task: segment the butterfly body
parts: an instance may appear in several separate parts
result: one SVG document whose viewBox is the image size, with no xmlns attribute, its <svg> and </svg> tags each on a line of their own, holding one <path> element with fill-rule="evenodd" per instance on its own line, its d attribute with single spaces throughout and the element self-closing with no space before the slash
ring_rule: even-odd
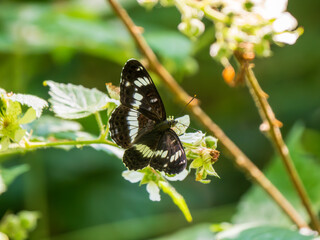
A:
<svg viewBox="0 0 320 240">
<path fill-rule="evenodd" d="M 159 94 L 151 78 L 145 68 L 137 60 L 131 59 L 125 65 L 122 71 L 120 86 L 120 99 L 121 105 L 115 109 L 109 121 L 110 125 L 111 138 L 120 146 L 126 149 L 123 157 L 123 161 L 127 168 L 131 170 L 137 170 L 149 166 L 157 170 L 172 174 L 178 173 L 185 169 L 187 163 L 185 153 L 182 145 L 177 135 L 171 128 L 176 124 L 176 120 L 167 120 L 165 109 Z"/>
</svg>

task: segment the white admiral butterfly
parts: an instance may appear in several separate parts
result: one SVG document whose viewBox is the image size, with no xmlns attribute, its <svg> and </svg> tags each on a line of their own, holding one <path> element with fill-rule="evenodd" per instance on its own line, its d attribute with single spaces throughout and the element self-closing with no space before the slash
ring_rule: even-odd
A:
<svg viewBox="0 0 320 240">
<path fill-rule="evenodd" d="M 187 162 L 184 149 L 176 133 L 171 129 L 177 122 L 174 120 L 167 120 L 164 105 L 154 84 L 151 78 L 146 70 L 139 61 L 130 58 L 123 68 L 120 83 L 120 99 L 121 105 L 115 109 L 109 121 L 110 125 L 111 138 L 120 146 L 126 149 L 123 157 L 123 161 L 127 168 L 131 170 L 136 170 L 144 168 L 148 165 L 157 170 L 170 174 L 176 174 L 185 169 Z"/>
</svg>

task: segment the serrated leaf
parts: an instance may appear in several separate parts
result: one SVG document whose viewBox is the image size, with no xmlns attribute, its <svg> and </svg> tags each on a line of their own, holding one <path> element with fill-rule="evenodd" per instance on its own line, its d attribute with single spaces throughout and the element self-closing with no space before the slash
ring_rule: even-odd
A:
<svg viewBox="0 0 320 240">
<path fill-rule="evenodd" d="M 21 94 L 14 94 L 11 96 L 7 98 L 13 101 L 21 103 L 21 104 L 26 105 L 33 108 L 36 112 L 36 115 L 39 119 L 40 115 L 41 117 L 42 111 L 45 107 L 48 107 L 48 103 L 44 100 L 38 97 L 33 95 Z"/>
<path fill-rule="evenodd" d="M 315 238 L 312 236 L 308 236 L 302 235 L 297 231 L 276 226 L 267 226 L 269 225 L 261 226 L 257 226 L 250 224 L 240 224 L 242 225 L 237 225 L 217 234 L 215 239 L 232 240 L 311 240 Z"/>
<path fill-rule="evenodd" d="M 67 119 L 77 119 L 86 117 L 96 112 L 104 110 L 109 102 L 114 102 L 114 100 L 110 99 L 107 95 L 96 89 L 95 88 L 91 89 L 86 88 L 80 85 L 78 86 L 71 84 L 66 84 L 58 83 L 51 81 L 45 81 L 44 84 L 50 87 L 49 93 L 51 97 L 49 101 L 56 116 Z"/>
<path fill-rule="evenodd" d="M 81 130 L 82 128 L 81 124 L 75 121 L 67 120 L 62 119 L 50 116 L 45 115 L 29 124 L 25 125 L 26 128 L 29 132 L 32 128 L 33 133 L 32 136 L 36 136 L 47 137 L 50 135 L 56 135 L 57 133 L 66 132 L 77 132 Z"/>
</svg>

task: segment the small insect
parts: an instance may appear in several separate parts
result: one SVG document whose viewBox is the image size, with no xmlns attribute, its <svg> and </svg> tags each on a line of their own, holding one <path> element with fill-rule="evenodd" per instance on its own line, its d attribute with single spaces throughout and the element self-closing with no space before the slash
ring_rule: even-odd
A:
<svg viewBox="0 0 320 240">
<path fill-rule="evenodd" d="M 186 168 L 187 161 L 184 149 L 176 133 L 171 128 L 178 122 L 174 120 L 167 120 L 165 108 L 158 92 L 149 74 L 139 61 L 130 58 L 125 64 L 122 71 L 120 83 L 120 99 L 121 105 L 116 108 L 112 114 L 109 122 L 110 126 L 111 138 L 120 146 L 126 150 L 123 157 L 123 161 L 127 168 L 131 170 L 137 170 L 149 166 L 157 170 L 170 174 L 177 174 Z"/>
</svg>

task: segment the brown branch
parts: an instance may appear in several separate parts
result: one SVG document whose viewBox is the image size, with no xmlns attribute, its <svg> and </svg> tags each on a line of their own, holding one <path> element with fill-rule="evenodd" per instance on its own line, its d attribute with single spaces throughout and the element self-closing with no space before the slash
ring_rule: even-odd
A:
<svg viewBox="0 0 320 240">
<path fill-rule="evenodd" d="M 261 117 L 263 121 L 264 126 L 264 130 L 267 131 L 270 140 L 280 155 L 283 162 L 294 186 L 300 198 L 302 203 L 307 211 L 311 220 L 313 226 L 320 234 L 320 225 L 318 220 L 312 208 L 311 203 L 303 184 L 299 176 L 291 158 L 289 151 L 282 137 L 280 129 L 281 123 L 277 120 L 273 111 L 267 100 L 267 96 L 261 88 L 252 70 L 252 66 L 246 62 L 242 62 L 245 66 L 246 75 L 247 79 L 247 85 L 259 111 Z"/>
<path fill-rule="evenodd" d="M 191 113 L 198 121 L 202 123 L 209 132 L 217 137 L 222 144 L 229 150 L 234 157 L 234 163 L 264 189 L 269 195 L 282 209 L 299 228 L 308 228 L 307 224 L 304 220 L 287 200 L 279 191 L 264 175 L 248 158 L 225 134 L 209 117 L 199 106 L 197 102 L 192 102 L 194 103 L 188 106 Z M 190 100 L 190 96 L 181 88 L 170 74 L 159 62 L 157 58 L 142 36 L 140 32 L 127 13 L 115 0 L 108 0 L 115 12 L 123 22 L 134 39 L 142 52 L 147 59 L 152 70 L 159 75 L 167 86 L 177 98 L 180 101 L 185 104 Z"/>
</svg>

